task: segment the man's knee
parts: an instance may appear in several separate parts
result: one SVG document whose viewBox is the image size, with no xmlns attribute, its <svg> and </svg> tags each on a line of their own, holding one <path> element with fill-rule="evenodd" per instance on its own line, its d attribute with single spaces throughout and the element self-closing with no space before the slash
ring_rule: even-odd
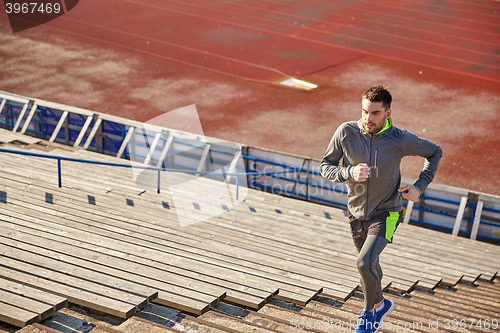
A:
<svg viewBox="0 0 500 333">
<path fill-rule="evenodd" d="M 357 260 L 357 266 L 358 270 L 361 274 L 366 273 L 370 273 L 372 269 L 373 263 L 370 263 L 370 262 L 366 256 L 359 256 Z"/>
</svg>

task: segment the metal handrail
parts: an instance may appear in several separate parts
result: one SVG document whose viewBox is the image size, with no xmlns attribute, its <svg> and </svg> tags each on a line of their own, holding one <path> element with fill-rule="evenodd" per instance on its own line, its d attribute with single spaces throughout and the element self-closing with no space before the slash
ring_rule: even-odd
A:
<svg viewBox="0 0 500 333">
<path fill-rule="evenodd" d="M 261 162 L 272 165 L 281 167 L 285 167 L 292 168 L 301 172 L 302 172 L 315 175 L 317 176 L 321 176 L 321 173 L 316 171 L 305 169 L 297 167 L 293 167 L 289 166 L 279 163 L 265 160 L 251 156 L 246 155 L 242 155 L 244 158 L 249 160 Z"/>
<path fill-rule="evenodd" d="M 91 164 L 131 168 L 138 168 L 158 171 L 158 182 L 157 193 L 160 193 L 160 171 L 171 172 L 178 172 L 192 174 L 213 174 L 213 172 L 206 171 L 186 170 L 162 168 L 140 165 L 135 165 L 115 163 L 96 161 L 83 159 L 79 159 L 59 156 L 54 156 L 42 154 L 27 152 L 6 149 L 0 148 L 0 152 L 29 156 L 51 159 L 56 159 L 58 166 L 58 186 L 62 188 L 62 170 L 61 161 L 69 161 L 73 162 Z M 239 184 L 239 177 L 250 175 L 268 175 L 280 173 L 296 172 L 293 170 L 280 170 L 282 171 L 262 172 L 258 171 L 254 172 L 234 173 L 225 173 L 224 176 L 235 177 L 236 185 L 236 200 L 238 200 Z"/>
</svg>

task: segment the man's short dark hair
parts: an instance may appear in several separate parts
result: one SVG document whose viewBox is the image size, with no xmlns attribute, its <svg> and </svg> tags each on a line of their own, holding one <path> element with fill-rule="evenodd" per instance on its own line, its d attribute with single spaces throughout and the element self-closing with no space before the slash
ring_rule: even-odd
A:
<svg viewBox="0 0 500 333">
<path fill-rule="evenodd" d="M 375 86 L 368 89 L 363 95 L 363 99 L 367 99 L 372 102 L 382 102 L 382 105 L 386 111 L 387 110 L 390 109 L 392 100 L 392 96 L 387 89 L 388 88 L 381 85 L 377 86 Z"/>
</svg>

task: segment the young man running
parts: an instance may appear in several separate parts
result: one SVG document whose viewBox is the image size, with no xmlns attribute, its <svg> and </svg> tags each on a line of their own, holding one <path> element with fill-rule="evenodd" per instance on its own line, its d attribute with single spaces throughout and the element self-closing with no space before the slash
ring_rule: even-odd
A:
<svg viewBox="0 0 500 333">
<path fill-rule="evenodd" d="M 369 89 L 362 95 L 362 116 L 361 120 L 344 123 L 335 131 L 321 164 L 321 175 L 333 181 L 346 182 L 348 190 L 348 214 L 353 241 L 359 253 L 357 262 L 364 299 L 364 308 L 358 321 L 357 333 L 373 333 L 377 331 L 383 320 L 394 307 L 394 302 L 384 299 L 381 286 L 382 272 L 378 259 L 387 244 L 392 242 L 393 235 L 402 217 L 402 197 L 415 202 L 433 179 L 442 155 L 442 150 L 435 144 L 406 131 L 393 126 L 391 118 L 391 107 L 392 97 L 388 90 L 381 85 Z M 425 157 L 426 161 L 418 179 L 412 186 L 408 185 L 400 189 L 401 176 L 400 171 L 401 158 L 408 155 Z"/>
</svg>

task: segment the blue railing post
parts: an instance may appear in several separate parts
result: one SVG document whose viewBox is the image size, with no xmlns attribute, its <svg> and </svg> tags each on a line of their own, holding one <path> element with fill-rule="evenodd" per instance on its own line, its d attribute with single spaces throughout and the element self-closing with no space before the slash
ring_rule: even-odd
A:
<svg viewBox="0 0 500 333">
<path fill-rule="evenodd" d="M 14 112 L 12 104 L 9 108 L 10 114 L 9 112 L 10 118 L 10 124 L 11 122 L 10 129 L 12 130 L 14 126 Z"/>
<path fill-rule="evenodd" d="M 58 184 L 60 188 L 62 187 L 62 183 L 61 166 L 61 159 L 59 158 L 57 159 L 58 163 Z"/>
<path fill-rule="evenodd" d="M 45 140 L 45 117 L 43 111 L 40 112 L 41 128 L 41 132 L 42 132 L 41 134 L 42 140 Z"/>
<path fill-rule="evenodd" d="M 255 189 L 256 187 L 256 176 L 254 173 L 253 180 L 253 185 Z M 256 162 L 254 159 L 253 164 L 253 171 L 257 171 L 256 166 Z"/>
</svg>

